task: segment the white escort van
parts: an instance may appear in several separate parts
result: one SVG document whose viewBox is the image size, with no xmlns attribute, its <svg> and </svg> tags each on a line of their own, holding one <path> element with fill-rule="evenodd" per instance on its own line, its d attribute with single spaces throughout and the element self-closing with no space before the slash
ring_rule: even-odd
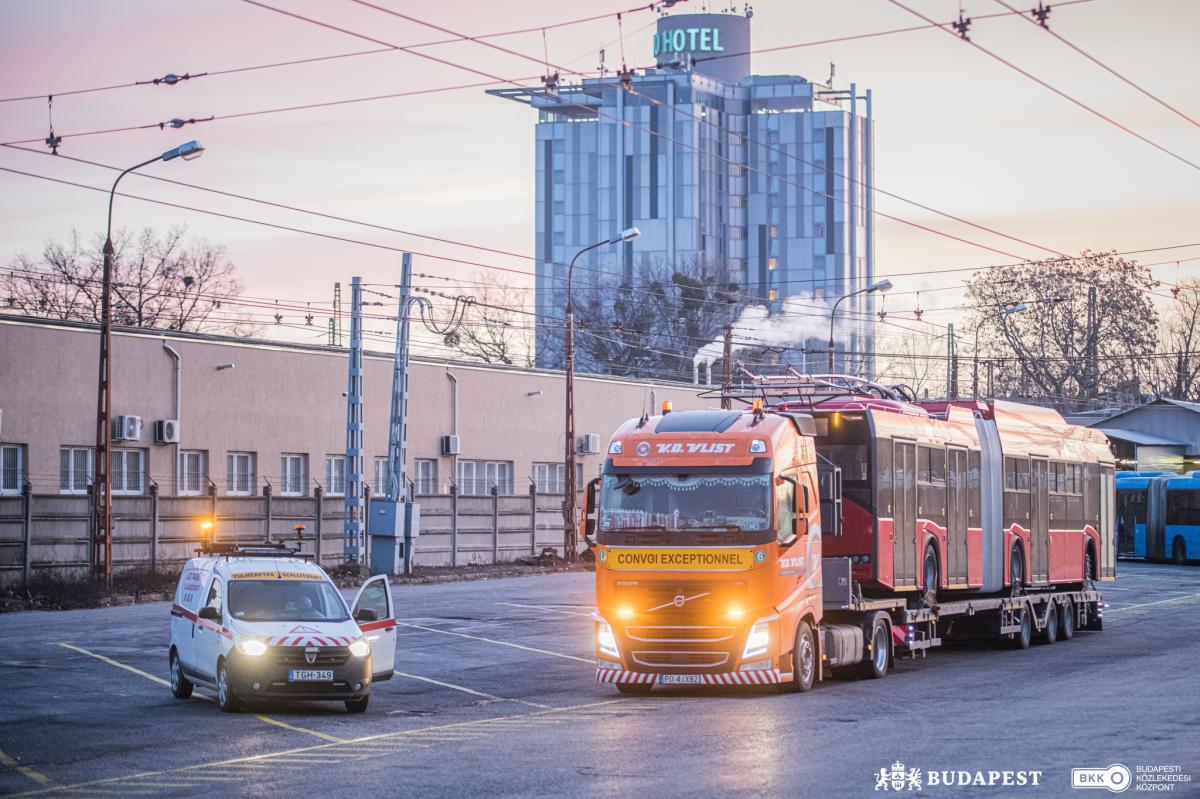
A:
<svg viewBox="0 0 1200 799">
<path fill-rule="evenodd" d="M 214 689 L 222 711 L 236 712 L 244 700 L 265 699 L 343 700 L 349 713 L 366 711 L 371 683 L 392 678 L 396 643 L 396 626 L 390 587 L 385 575 L 375 576 L 362 585 L 350 609 L 324 570 L 285 547 L 216 547 L 189 561 L 182 571 L 171 612 L 170 681 L 174 697 L 188 699 L 196 684 Z"/>
</svg>

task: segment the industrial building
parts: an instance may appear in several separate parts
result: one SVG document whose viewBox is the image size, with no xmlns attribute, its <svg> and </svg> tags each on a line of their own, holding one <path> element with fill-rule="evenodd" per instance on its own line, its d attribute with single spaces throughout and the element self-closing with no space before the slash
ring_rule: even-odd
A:
<svg viewBox="0 0 1200 799">
<path fill-rule="evenodd" d="M 553 324 L 564 304 L 567 265 L 578 251 L 632 226 L 640 228 L 641 238 L 588 252 L 579 259 L 574 278 L 575 292 L 593 285 L 635 284 L 648 268 L 702 265 L 723 284 L 731 283 L 772 309 L 793 294 L 832 299 L 867 286 L 874 280 L 874 149 L 870 90 L 838 89 L 793 75 L 751 74 L 751 12 L 664 15 L 658 21 L 653 41 L 658 67 L 634 73 L 608 75 L 568 85 L 548 81 L 544 89 L 491 89 L 488 93 L 536 108 L 536 283 L 539 315 L 537 354 L 539 366 L 561 366 L 561 329 Z M 858 320 L 838 344 L 855 352 L 871 350 L 869 326 Z M 861 294 L 840 306 L 844 318 L 871 319 L 873 298 Z M 837 368 L 860 372 L 862 363 L 841 363 Z"/>
</svg>

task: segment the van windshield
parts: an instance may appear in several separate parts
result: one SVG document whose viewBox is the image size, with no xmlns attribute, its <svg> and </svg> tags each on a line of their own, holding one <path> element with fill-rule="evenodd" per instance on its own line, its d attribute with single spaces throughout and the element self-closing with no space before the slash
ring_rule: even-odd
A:
<svg viewBox="0 0 1200 799">
<path fill-rule="evenodd" d="M 232 580 L 229 584 L 229 610 L 234 618 L 246 621 L 319 621 L 338 622 L 347 621 L 350 617 L 345 602 L 333 586 L 325 580 Z"/>
<path fill-rule="evenodd" d="M 771 476 L 766 474 L 744 475 L 646 475 L 634 474 L 610 474 L 603 477 L 600 501 L 599 526 L 602 531 L 645 529 L 669 531 L 699 531 L 708 530 L 763 531 L 769 528 L 771 509 Z"/>
</svg>

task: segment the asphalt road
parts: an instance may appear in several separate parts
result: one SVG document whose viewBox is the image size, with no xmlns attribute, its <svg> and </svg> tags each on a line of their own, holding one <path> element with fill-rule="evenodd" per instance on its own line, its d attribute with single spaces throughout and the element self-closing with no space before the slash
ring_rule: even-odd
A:
<svg viewBox="0 0 1200 799">
<path fill-rule="evenodd" d="M 1122 562 L 1119 582 L 1102 586 L 1109 604 L 1103 631 L 1022 652 L 978 648 L 936 651 L 926 660 L 904 661 L 883 681 L 828 681 L 807 695 L 780 695 L 764 689 L 657 690 L 648 697 L 626 698 L 593 680 L 591 574 L 568 574 L 399 588 L 395 590 L 400 628 L 395 679 L 374 686 L 369 712 L 350 716 L 338 702 L 254 706 L 239 715 L 221 714 L 206 690 L 183 702 L 173 699 L 166 684 L 169 606 L 164 603 L 84 611 L 0 615 L 0 795 L 125 796 L 677 796 L 875 797 L 878 772 L 896 762 L 921 771 L 1040 771 L 1038 785 L 981 787 L 905 786 L 904 796 L 1107 796 L 1104 790 L 1078 791 L 1070 788 L 1072 767 L 1176 765 L 1192 782 L 1175 782 L 1170 796 L 1200 796 L 1200 568 Z"/>
</svg>

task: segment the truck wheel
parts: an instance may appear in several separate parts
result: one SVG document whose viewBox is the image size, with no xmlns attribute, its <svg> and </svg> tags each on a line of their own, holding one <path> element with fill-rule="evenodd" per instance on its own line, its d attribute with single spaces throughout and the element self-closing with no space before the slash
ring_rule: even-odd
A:
<svg viewBox="0 0 1200 799">
<path fill-rule="evenodd" d="M 815 682 L 817 662 L 817 655 L 813 632 L 811 627 L 807 621 L 801 621 L 797 630 L 793 653 L 793 670 L 791 686 L 792 690 L 800 692 L 807 692 L 811 690 Z"/>
<path fill-rule="evenodd" d="M 858 676 L 864 679 L 880 679 L 886 676 L 889 667 L 891 634 L 888 622 L 881 616 L 877 616 L 873 622 L 869 640 L 871 647 L 869 657 L 856 666 Z"/>
<path fill-rule="evenodd" d="M 1010 560 L 1010 596 L 1019 596 L 1024 590 L 1023 584 L 1025 574 L 1023 549 L 1019 544 L 1014 546 Z"/>
<path fill-rule="evenodd" d="M 173 648 L 170 654 L 170 683 L 172 692 L 175 698 L 180 699 L 187 699 L 192 695 L 194 686 L 186 677 L 183 673 L 181 665 L 176 651 Z"/>
<path fill-rule="evenodd" d="M 1059 636 L 1063 641 L 1072 639 L 1075 631 L 1075 614 L 1072 600 L 1068 598 L 1063 601 L 1059 607 Z"/>
<path fill-rule="evenodd" d="M 1092 590 L 1094 587 L 1095 574 L 1096 576 L 1094 557 L 1090 548 L 1085 552 L 1084 569 L 1084 584 L 1085 590 Z"/>
<path fill-rule="evenodd" d="M 937 594 L 940 583 L 940 578 L 936 549 L 931 543 L 925 550 L 923 569 L 923 580 L 922 607 L 931 608 L 937 605 Z"/>
<path fill-rule="evenodd" d="M 1187 563 L 1185 543 L 1181 538 L 1175 538 L 1173 545 L 1173 553 L 1172 562 L 1177 565 L 1183 565 Z"/>
<path fill-rule="evenodd" d="M 653 685 L 649 684 L 616 683 L 616 687 L 621 694 L 639 696 L 646 695 L 651 692 Z"/>
<path fill-rule="evenodd" d="M 1047 615 L 1045 626 L 1039 636 L 1039 643 L 1048 645 L 1056 642 L 1058 638 L 1059 626 L 1058 612 L 1053 602 L 1051 602 Z"/>
<path fill-rule="evenodd" d="M 217 690 L 218 705 L 223 712 L 237 712 L 240 708 L 241 704 L 235 692 L 228 674 L 228 670 L 223 659 L 218 666 Z"/>
<path fill-rule="evenodd" d="M 367 710 L 369 702 L 369 694 L 359 699 L 345 701 L 346 710 L 350 713 L 363 713 Z"/>
<path fill-rule="evenodd" d="M 1020 650 L 1024 650 L 1029 648 L 1032 638 L 1032 616 L 1030 608 L 1027 605 L 1022 608 L 1020 622 L 1020 631 L 1013 636 L 1013 648 Z"/>
</svg>

